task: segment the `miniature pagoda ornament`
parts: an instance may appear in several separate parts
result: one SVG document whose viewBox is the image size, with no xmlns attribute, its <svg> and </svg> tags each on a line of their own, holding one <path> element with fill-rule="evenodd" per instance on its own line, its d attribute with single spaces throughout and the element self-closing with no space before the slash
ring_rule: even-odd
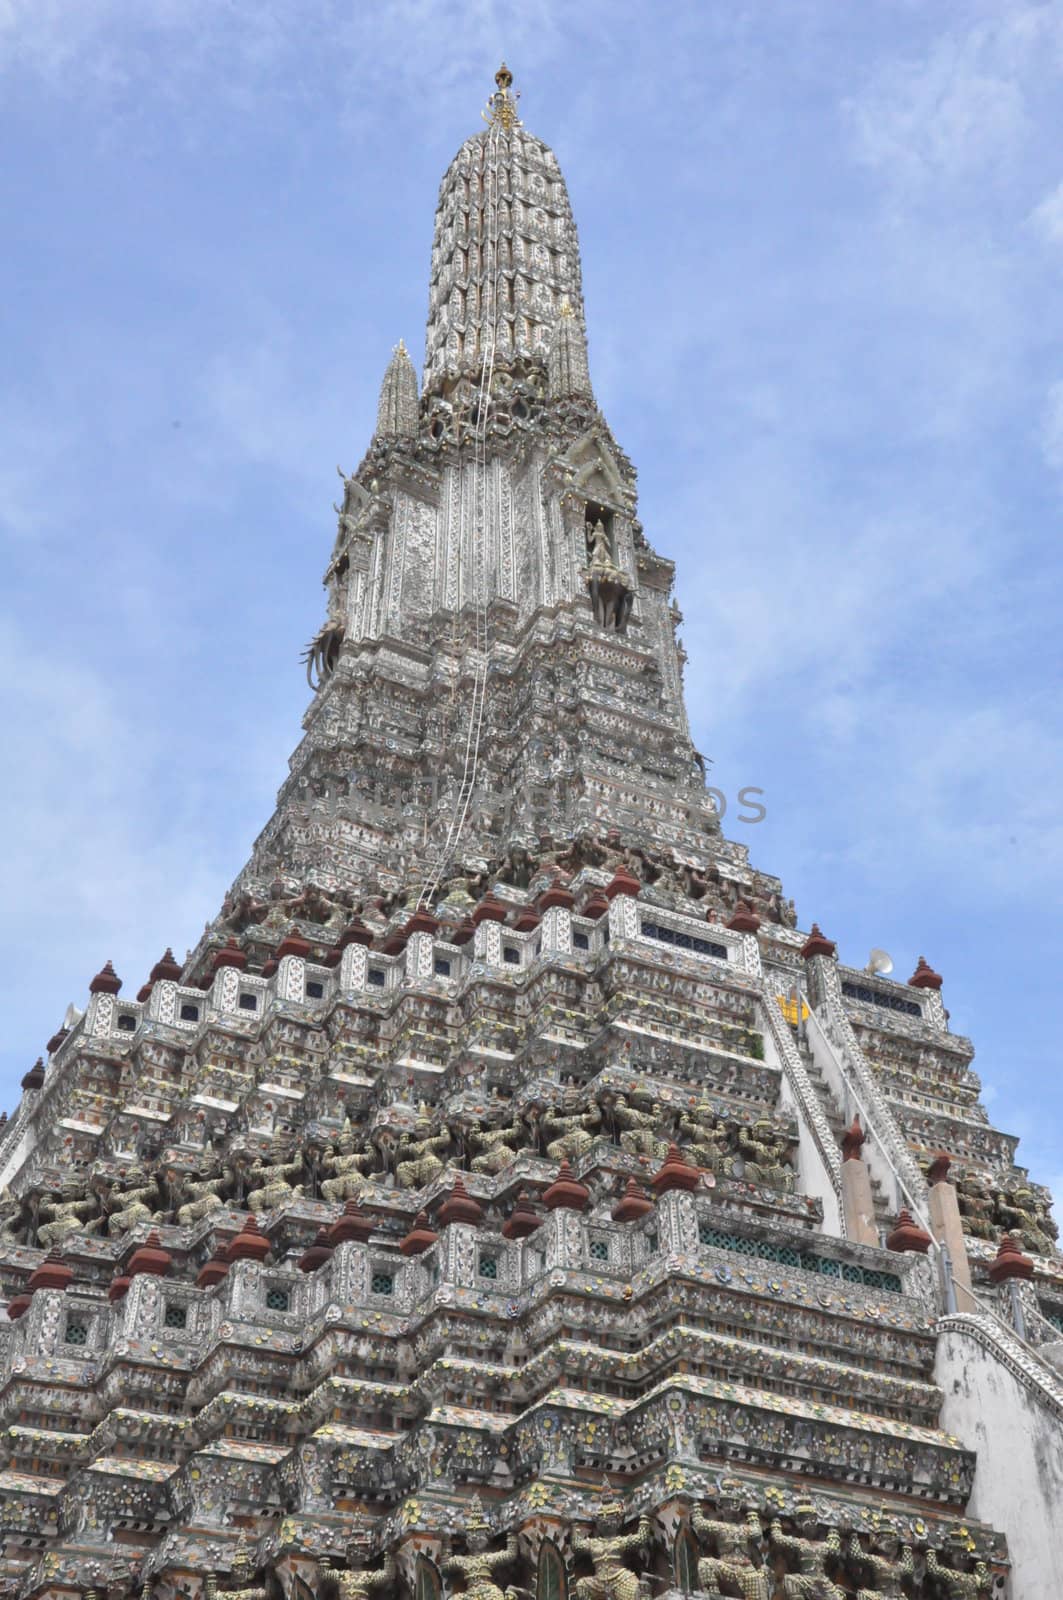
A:
<svg viewBox="0 0 1063 1600">
<path fill-rule="evenodd" d="M 998 1594 L 1002 1600 L 1057 1600 L 1063 1584 L 1063 1396 L 1051 1360 L 1063 1320 L 1063 1271 L 1049 1199 L 980 1102 L 969 1040 L 950 1031 L 939 976 L 921 957 L 909 984 L 854 966 L 722 829 L 687 718 L 672 564 L 640 519 L 636 473 L 595 398 L 577 229 L 557 157 L 520 121 L 511 73 L 500 67 L 484 119 L 444 172 L 435 213 L 422 374 L 401 341 L 387 359 L 373 436 L 338 496 L 321 622 L 305 654 L 311 701 L 274 809 L 218 912 L 182 963 L 170 952 L 126 989 L 108 961 L 65 1015 L 0 1132 L 0 1388 L 6 1453 L 0 1477 L 0 1586 L 22 1600 L 84 1595 L 297 1600 L 441 1599 L 454 1586 L 477 1600 L 645 1600 L 651 1589 L 746 1597 Z"/>
<path fill-rule="evenodd" d="M 517 102 L 521 96 L 519 91 L 512 91 L 513 76 L 504 61 L 495 75 L 496 91 L 490 98 L 486 109 L 483 115 L 490 128 L 497 129 L 508 134 L 520 124 L 517 114 Z"/>
</svg>

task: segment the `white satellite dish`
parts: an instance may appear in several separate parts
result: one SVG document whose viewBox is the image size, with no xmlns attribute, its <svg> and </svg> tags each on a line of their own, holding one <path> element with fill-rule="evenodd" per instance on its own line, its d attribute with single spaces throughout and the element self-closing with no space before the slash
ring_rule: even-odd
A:
<svg viewBox="0 0 1063 1600">
<path fill-rule="evenodd" d="M 894 963 L 888 952 L 883 949 L 876 947 L 871 950 L 868 963 L 865 970 L 869 973 L 876 975 L 888 975 L 893 971 Z"/>
</svg>

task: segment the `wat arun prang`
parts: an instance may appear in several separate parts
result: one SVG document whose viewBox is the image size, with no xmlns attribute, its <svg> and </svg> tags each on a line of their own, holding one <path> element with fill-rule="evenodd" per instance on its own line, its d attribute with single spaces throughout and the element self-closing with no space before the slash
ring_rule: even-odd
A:
<svg viewBox="0 0 1063 1600">
<path fill-rule="evenodd" d="M 948 1031 L 939 975 L 923 960 L 906 984 L 851 966 L 721 831 L 686 720 L 671 568 L 637 520 L 635 474 L 595 401 L 588 364 L 577 233 L 556 157 L 522 126 L 505 69 L 484 120 L 444 175 L 436 218 L 423 381 L 400 344 L 388 365 L 370 450 L 343 487 L 323 625 L 307 652 L 313 699 L 276 808 L 217 918 L 182 964 L 168 951 L 133 997 L 106 964 L 29 1073 L 0 1147 L 3 1406 L 0 1584 L 18 1596 L 370 1596 L 636 1600 L 689 1591 L 764 1600 L 853 1595 L 1057 1600 L 1063 1592 L 1063 1271 L 1046 1193 L 1016 1162 L 1016 1139 L 989 1124 L 967 1040 Z"/>
</svg>

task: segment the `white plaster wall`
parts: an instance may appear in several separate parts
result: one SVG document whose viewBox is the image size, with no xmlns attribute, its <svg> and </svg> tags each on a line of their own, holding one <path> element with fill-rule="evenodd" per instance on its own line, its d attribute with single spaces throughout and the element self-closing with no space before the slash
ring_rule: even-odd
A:
<svg viewBox="0 0 1063 1600">
<path fill-rule="evenodd" d="M 1037 1379 L 1025 1380 L 1007 1365 L 1008 1356 L 1025 1361 L 1020 1345 L 991 1330 L 981 1339 L 974 1328 L 983 1318 L 948 1318 L 941 1326 L 934 1377 L 945 1395 L 941 1425 L 977 1453 L 977 1466 L 968 1514 L 1006 1533 L 1013 1568 L 1008 1593 L 1011 1600 L 1059 1600 L 1063 1593 L 1063 1421 L 1047 1391 L 1042 1393 Z"/>
<path fill-rule="evenodd" d="M 780 1107 L 795 1112 L 799 1126 L 799 1135 L 797 1155 L 797 1188 L 799 1192 L 821 1201 L 823 1209 L 822 1233 L 837 1238 L 845 1238 L 845 1230 L 839 1202 L 817 1142 L 804 1116 L 801 1106 L 787 1079 L 784 1075 L 780 1090 Z"/>
</svg>

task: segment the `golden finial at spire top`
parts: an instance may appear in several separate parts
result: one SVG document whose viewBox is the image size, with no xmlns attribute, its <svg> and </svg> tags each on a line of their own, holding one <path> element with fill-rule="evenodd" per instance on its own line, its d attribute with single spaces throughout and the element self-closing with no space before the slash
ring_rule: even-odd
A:
<svg viewBox="0 0 1063 1600">
<path fill-rule="evenodd" d="M 517 114 L 517 102 L 519 98 L 519 91 L 511 92 L 513 76 L 504 61 L 495 75 L 496 91 L 489 99 L 488 104 L 483 113 L 483 117 L 490 127 L 496 127 L 507 133 L 520 124 Z"/>
</svg>

